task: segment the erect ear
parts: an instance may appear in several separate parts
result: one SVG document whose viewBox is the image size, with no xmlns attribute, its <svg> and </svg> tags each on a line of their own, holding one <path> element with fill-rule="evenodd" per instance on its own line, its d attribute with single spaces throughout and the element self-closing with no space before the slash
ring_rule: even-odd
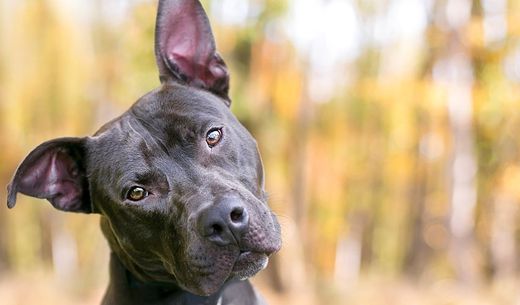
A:
<svg viewBox="0 0 520 305">
<path fill-rule="evenodd" d="M 159 70 L 161 82 L 172 80 L 179 81 L 195 87 L 206 89 L 225 99 L 229 106 L 230 100 L 228 96 L 229 84 L 229 76 L 227 68 L 223 60 L 217 52 L 214 39 L 207 16 L 198 0 L 160 0 L 157 14 L 155 34 L 155 50 L 156 60 Z"/>
<path fill-rule="evenodd" d="M 90 198 L 87 178 L 85 168 L 85 138 L 60 138 L 43 143 L 33 150 L 24 160 L 19 166 L 8 187 L 7 206 L 11 208 L 15 207 L 17 194 L 19 192 L 26 195 L 38 198 L 45 198 L 56 208 L 60 210 L 76 212 L 91 213 L 92 209 Z"/>
</svg>

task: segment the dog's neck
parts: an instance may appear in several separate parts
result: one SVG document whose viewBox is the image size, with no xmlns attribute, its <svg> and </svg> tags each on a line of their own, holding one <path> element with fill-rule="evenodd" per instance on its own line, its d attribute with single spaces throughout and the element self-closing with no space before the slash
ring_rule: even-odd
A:
<svg viewBox="0 0 520 305">
<path fill-rule="evenodd" d="M 114 304 L 146 304 L 191 305 L 199 304 L 200 305 L 222 305 L 222 290 L 212 295 L 207 297 L 197 296 L 185 291 L 175 286 L 156 283 L 149 283 L 138 280 L 131 272 L 126 269 L 115 254 L 111 252 L 110 263 L 110 280 L 109 287 L 103 301 L 103 305 Z"/>
</svg>

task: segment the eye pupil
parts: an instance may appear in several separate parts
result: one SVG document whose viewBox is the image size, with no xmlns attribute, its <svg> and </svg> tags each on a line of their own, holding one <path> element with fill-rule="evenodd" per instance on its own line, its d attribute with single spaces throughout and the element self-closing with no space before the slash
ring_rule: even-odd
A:
<svg viewBox="0 0 520 305">
<path fill-rule="evenodd" d="M 144 188 L 140 187 L 133 187 L 128 193 L 127 198 L 130 200 L 134 201 L 138 201 L 144 199 L 148 194 L 148 193 Z"/>
<path fill-rule="evenodd" d="M 222 133 L 221 129 L 215 129 L 217 130 L 212 130 L 208 132 L 206 139 L 207 144 L 211 147 L 216 145 L 221 139 L 222 135 Z"/>
</svg>

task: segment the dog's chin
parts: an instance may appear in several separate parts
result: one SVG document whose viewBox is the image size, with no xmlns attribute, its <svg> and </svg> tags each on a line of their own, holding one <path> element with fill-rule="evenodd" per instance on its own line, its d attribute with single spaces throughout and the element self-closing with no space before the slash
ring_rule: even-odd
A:
<svg viewBox="0 0 520 305">
<path fill-rule="evenodd" d="M 267 267 L 269 259 L 267 255 L 262 253 L 247 251 L 245 252 L 241 252 L 234 265 L 231 274 L 231 278 L 235 279 L 244 280 L 253 276 L 259 272 Z"/>
<path fill-rule="evenodd" d="M 179 283 L 182 289 L 199 296 L 210 296 L 217 292 L 228 282 L 234 280 L 245 280 L 253 276 L 267 267 L 268 261 L 268 254 L 246 251 L 239 254 L 231 268 L 225 273 L 221 271 L 214 274 L 202 277 L 197 280 L 195 285 L 185 285 Z"/>
</svg>

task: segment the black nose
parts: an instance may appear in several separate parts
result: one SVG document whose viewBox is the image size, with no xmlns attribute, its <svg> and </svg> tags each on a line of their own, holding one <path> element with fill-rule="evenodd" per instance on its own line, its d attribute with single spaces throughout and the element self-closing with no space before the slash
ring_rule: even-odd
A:
<svg viewBox="0 0 520 305">
<path fill-rule="evenodd" d="M 244 233 L 248 228 L 249 222 L 249 216 L 247 210 L 238 198 L 230 197 L 225 197 L 217 203 L 208 208 L 201 213 L 198 220 L 198 228 L 200 233 L 214 243 L 220 246 L 223 246 L 235 243 L 235 244 L 240 245 L 241 239 Z"/>
</svg>

